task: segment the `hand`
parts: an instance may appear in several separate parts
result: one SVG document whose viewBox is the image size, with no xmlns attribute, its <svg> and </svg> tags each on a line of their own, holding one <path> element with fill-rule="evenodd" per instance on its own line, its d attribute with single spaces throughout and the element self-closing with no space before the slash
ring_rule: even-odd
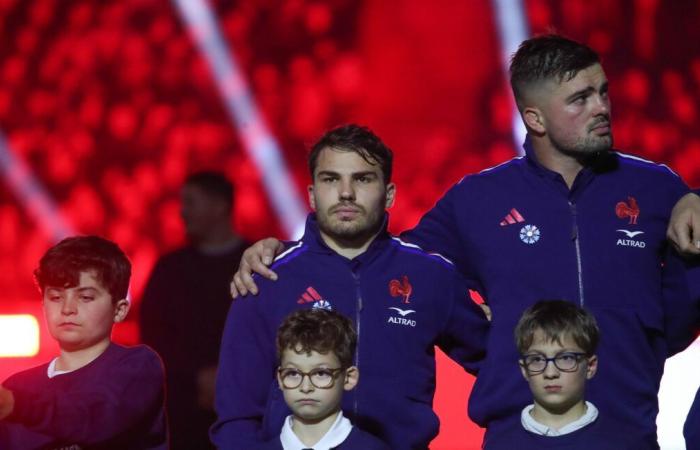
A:
<svg viewBox="0 0 700 450">
<path fill-rule="evenodd" d="M 244 296 L 250 293 L 254 295 L 258 295 L 258 288 L 252 277 L 253 272 L 257 273 L 264 277 L 274 281 L 277 277 L 276 273 L 267 268 L 272 264 L 274 257 L 280 254 L 284 249 L 283 243 L 275 238 L 267 238 L 257 242 L 253 245 L 244 251 L 238 270 L 234 275 L 230 287 L 231 296 L 235 299 L 239 296 Z"/>
<path fill-rule="evenodd" d="M 674 246 L 678 251 L 687 255 L 700 255 L 700 197 L 692 193 L 688 193 L 677 202 L 672 211 L 672 214 L 667 231 L 667 236 Z"/>
<path fill-rule="evenodd" d="M 11 414 L 14 408 L 14 397 L 11 391 L 1 386 L 0 387 L 0 420 L 2 420 Z"/>
</svg>

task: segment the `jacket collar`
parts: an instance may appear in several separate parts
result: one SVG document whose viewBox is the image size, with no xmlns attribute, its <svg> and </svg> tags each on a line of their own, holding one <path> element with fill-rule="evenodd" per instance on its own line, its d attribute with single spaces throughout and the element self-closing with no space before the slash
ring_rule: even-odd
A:
<svg viewBox="0 0 700 450">
<path fill-rule="evenodd" d="M 617 167 L 617 158 L 613 152 L 606 152 L 592 158 L 589 164 L 585 165 L 577 175 L 570 190 L 561 175 L 557 172 L 551 170 L 542 165 L 535 153 L 530 136 L 528 134 L 523 145 L 527 167 L 533 172 L 539 176 L 554 183 L 570 198 L 577 197 L 580 192 L 599 174 L 613 170 Z"/>
<path fill-rule="evenodd" d="M 315 213 L 311 213 L 307 216 L 304 235 L 302 239 L 311 251 L 328 254 L 336 255 L 346 260 L 326 244 L 321 235 Z M 385 211 L 380 231 L 374 238 L 365 252 L 352 259 L 352 261 L 361 263 L 368 262 L 384 249 L 391 241 L 391 236 L 388 230 L 389 214 Z"/>
</svg>

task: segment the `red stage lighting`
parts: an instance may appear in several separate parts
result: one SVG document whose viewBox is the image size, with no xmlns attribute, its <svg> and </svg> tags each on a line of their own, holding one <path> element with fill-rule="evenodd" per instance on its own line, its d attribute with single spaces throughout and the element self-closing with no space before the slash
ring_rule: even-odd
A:
<svg viewBox="0 0 700 450">
<path fill-rule="evenodd" d="M 28 314 L 17 314 L 15 315 L 0 315 L 0 357 L 31 357 L 38 354 L 40 337 L 38 320 L 32 315 Z"/>
</svg>

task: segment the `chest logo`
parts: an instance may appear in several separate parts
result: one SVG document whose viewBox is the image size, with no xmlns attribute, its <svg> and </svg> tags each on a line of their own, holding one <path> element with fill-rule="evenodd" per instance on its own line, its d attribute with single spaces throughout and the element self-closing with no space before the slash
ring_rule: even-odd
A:
<svg viewBox="0 0 700 450">
<path fill-rule="evenodd" d="M 644 233 L 644 231 L 632 231 L 624 229 L 619 229 L 615 231 L 619 232 L 624 233 L 627 237 L 631 239 L 638 235 L 640 235 Z"/>
<path fill-rule="evenodd" d="M 632 231 L 624 229 L 618 229 L 616 231 L 624 234 L 628 239 L 618 238 L 616 244 L 618 246 L 632 247 L 641 248 L 645 248 L 646 244 L 644 241 L 633 239 L 637 236 L 644 234 L 644 231 Z"/>
<path fill-rule="evenodd" d="M 640 209 L 635 198 L 630 196 L 628 196 L 627 202 L 623 201 L 618 202 L 615 207 L 615 212 L 617 217 L 621 219 L 629 218 L 628 224 L 637 224 L 637 220 L 640 213 Z"/>
<path fill-rule="evenodd" d="M 298 304 L 304 304 L 313 303 L 312 308 L 319 308 L 328 310 L 332 310 L 332 306 L 328 300 L 323 299 L 321 295 L 312 286 L 308 286 L 297 301 Z"/>
<path fill-rule="evenodd" d="M 389 292 L 392 297 L 403 297 L 403 303 L 406 304 L 410 303 L 409 299 L 412 292 L 412 286 L 409 281 L 407 276 L 403 275 L 400 281 L 396 279 L 391 280 L 389 284 Z"/>
<path fill-rule="evenodd" d="M 409 309 L 405 310 L 401 309 L 397 307 L 391 307 L 388 309 L 395 310 L 400 316 L 404 317 L 408 315 L 416 312 L 417 311 Z"/>
<path fill-rule="evenodd" d="M 416 313 L 416 311 L 411 309 L 403 309 L 396 307 L 390 307 L 387 309 L 395 311 L 395 315 L 392 315 L 387 318 L 387 323 L 402 326 L 412 327 L 416 327 L 417 322 L 413 317 L 412 319 L 410 315 Z"/>
<path fill-rule="evenodd" d="M 539 241 L 540 237 L 541 237 L 541 233 L 538 227 L 534 225 L 526 225 L 521 228 L 519 235 L 521 241 L 525 243 L 530 245 L 534 244 Z"/>
<path fill-rule="evenodd" d="M 516 208 L 512 208 L 510 211 L 500 223 L 500 226 L 505 226 L 517 223 L 521 223 L 525 221 L 524 217 L 520 214 Z"/>
</svg>

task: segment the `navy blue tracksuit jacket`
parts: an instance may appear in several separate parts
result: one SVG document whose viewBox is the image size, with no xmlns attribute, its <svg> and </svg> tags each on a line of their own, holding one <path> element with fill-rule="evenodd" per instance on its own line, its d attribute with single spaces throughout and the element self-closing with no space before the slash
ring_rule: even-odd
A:
<svg viewBox="0 0 700 450">
<path fill-rule="evenodd" d="M 529 141 L 525 142 L 526 155 L 460 180 L 405 238 L 424 248 L 437 251 L 451 259 L 492 308 L 493 316 L 486 357 L 469 400 L 469 414 L 476 423 L 496 430 L 500 423 L 518 419 L 521 409 L 531 402 L 531 394 L 517 366 L 518 355 L 513 338 L 513 329 L 524 309 L 541 299 L 567 299 L 588 308 L 597 318 L 601 331 L 598 374 L 588 384 L 587 398 L 612 419 L 630 425 L 655 442 L 655 421 L 658 410 L 657 393 L 666 357 L 686 347 L 693 337 L 691 332 L 698 310 L 689 298 L 683 263 L 667 249 L 665 232 L 674 203 L 688 190 L 680 178 L 667 167 L 616 152 L 601 155 L 578 174 L 570 190 L 560 175 L 547 169 L 538 162 Z"/>
<path fill-rule="evenodd" d="M 440 256 L 429 254 L 388 234 L 385 229 L 371 244 L 366 252 L 351 260 L 338 255 L 322 242 L 314 215 L 309 215 L 303 239 L 277 258 L 273 266 L 280 278 L 275 282 L 257 278 L 260 294 L 233 301 L 224 331 L 217 383 L 216 405 L 218 420 L 212 428 L 211 438 L 218 447 L 229 450 L 254 448 L 261 442 L 278 436 L 284 419 L 290 413 L 275 380 L 275 333 L 283 318 L 298 308 L 330 307 L 353 319 L 358 335 L 358 345 L 355 363 L 360 371 L 360 382 L 354 390 L 344 395 L 343 412 L 356 426 L 377 436 L 395 450 L 424 449 L 438 433 L 438 419 L 432 408 L 435 385 L 435 345 L 468 370 L 474 373 L 483 357 L 488 324 L 480 308 L 469 298 L 466 286 L 452 264 Z"/>
</svg>

